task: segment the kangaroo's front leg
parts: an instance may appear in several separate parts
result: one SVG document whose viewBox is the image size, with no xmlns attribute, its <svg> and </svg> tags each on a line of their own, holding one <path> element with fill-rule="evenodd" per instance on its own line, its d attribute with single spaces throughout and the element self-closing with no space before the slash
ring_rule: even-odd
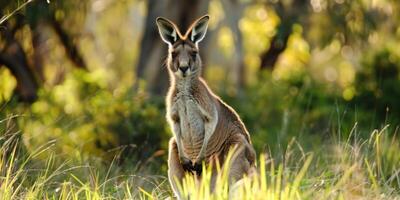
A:
<svg viewBox="0 0 400 200">
<path fill-rule="evenodd" d="M 184 153 L 183 149 L 182 140 L 182 136 L 180 123 L 180 119 L 178 114 L 177 113 L 173 113 L 171 119 L 172 117 L 172 126 L 175 137 L 178 153 L 179 158 L 180 162 L 185 170 L 188 171 L 191 167 L 191 162 L 188 158 L 188 156 Z"/>
<path fill-rule="evenodd" d="M 179 123 L 174 123 L 173 128 L 174 126 L 174 132 L 180 134 L 176 134 L 176 140 L 178 151 L 179 159 L 181 164 L 185 170 L 185 171 L 189 171 L 192 169 L 192 165 L 190 160 L 186 154 L 183 150 L 182 139 L 180 125 Z"/>
<path fill-rule="evenodd" d="M 196 171 L 201 170 L 201 163 L 204 159 L 206 155 L 207 146 L 210 139 L 214 132 L 218 122 L 218 112 L 215 106 L 213 105 L 211 110 L 209 111 L 208 112 L 199 105 L 198 107 L 203 117 L 204 123 L 204 138 L 202 146 L 198 156 L 197 157 L 194 163 Z"/>
</svg>

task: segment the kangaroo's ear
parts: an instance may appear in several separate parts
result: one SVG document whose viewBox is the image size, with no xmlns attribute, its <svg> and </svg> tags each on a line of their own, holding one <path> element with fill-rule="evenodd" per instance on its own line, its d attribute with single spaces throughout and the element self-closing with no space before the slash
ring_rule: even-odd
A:
<svg viewBox="0 0 400 200">
<path fill-rule="evenodd" d="M 160 17 L 159 16 L 156 20 L 157 25 L 158 27 L 159 33 L 163 41 L 170 45 L 174 44 L 177 41 L 178 37 L 178 31 L 176 26 L 170 21 L 164 18 Z"/>
<path fill-rule="evenodd" d="M 203 40 L 206 34 L 209 20 L 209 16 L 207 15 L 205 15 L 194 22 L 191 26 L 188 31 L 188 36 L 191 41 L 196 44 Z"/>
</svg>

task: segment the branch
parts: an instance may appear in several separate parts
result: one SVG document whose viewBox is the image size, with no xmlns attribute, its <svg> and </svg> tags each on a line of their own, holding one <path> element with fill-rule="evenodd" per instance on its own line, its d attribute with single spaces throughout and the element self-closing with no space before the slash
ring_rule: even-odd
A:
<svg viewBox="0 0 400 200">
<path fill-rule="evenodd" d="M 50 19 L 50 23 L 52 27 L 56 33 L 61 42 L 64 47 L 68 57 L 78 68 L 81 68 L 87 70 L 87 67 L 82 55 L 80 53 L 76 45 L 73 41 L 73 38 L 70 37 L 67 32 L 63 29 L 61 25 L 58 21 L 54 19 Z"/>
<path fill-rule="evenodd" d="M 0 20 L 0 25 L 15 14 L 16 13 L 22 9 L 30 3 L 34 1 L 35 0 L 27 0 L 27 1 L 18 6 L 17 8 L 8 14 L 1 17 Z M 3 4 L 3 2 L 0 6 L 0 10 L 3 10 L 7 5 L 7 3 Z M 9 2 L 11 2 L 10 0 Z"/>
<path fill-rule="evenodd" d="M 27 60 L 26 55 L 20 44 L 15 40 L 10 43 L 8 42 L 2 52 L 0 52 L 0 63 L 9 69 L 16 79 L 17 81 L 17 86 L 16 90 L 18 93 L 22 101 L 27 102 L 32 102 L 36 100 L 37 96 L 38 84 L 33 73 L 29 67 Z"/>
<path fill-rule="evenodd" d="M 275 36 L 271 39 L 270 48 L 261 55 L 260 70 L 266 69 L 273 70 L 278 59 L 281 54 L 286 49 L 289 38 L 292 32 L 292 28 L 293 24 L 297 23 L 302 15 L 308 14 L 307 9 L 308 4 L 306 0 L 296 0 L 289 6 L 284 6 L 281 1 L 271 5 L 279 16 L 281 20 L 281 24 L 279 24 L 277 32 Z"/>
<path fill-rule="evenodd" d="M 286 49 L 288 40 L 292 31 L 291 30 L 291 26 L 289 27 L 284 27 L 287 25 L 281 25 L 279 26 L 277 34 L 273 37 L 271 41 L 270 48 L 261 55 L 261 59 L 260 70 L 266 69 L 273 70 L 276 63 L 277 62 L 280 55 Z"/>
</svg>

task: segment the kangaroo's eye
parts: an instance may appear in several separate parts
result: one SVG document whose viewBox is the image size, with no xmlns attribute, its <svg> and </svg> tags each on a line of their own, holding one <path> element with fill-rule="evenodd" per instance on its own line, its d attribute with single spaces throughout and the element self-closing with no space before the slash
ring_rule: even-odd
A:
<svg viewBox="0 0 400 200">
<path fill-rule="evenodd" d="M 191 56 L 193 60 L 196 60 L 197 54 L 197 52 L 193 51 L 192 53 L 191 51 Z"/>
<path fill-rule="evenodd" d="M 177 52 L 172 52 L 171 55 L 174 60 L 177 56 Z"/>
</svg>

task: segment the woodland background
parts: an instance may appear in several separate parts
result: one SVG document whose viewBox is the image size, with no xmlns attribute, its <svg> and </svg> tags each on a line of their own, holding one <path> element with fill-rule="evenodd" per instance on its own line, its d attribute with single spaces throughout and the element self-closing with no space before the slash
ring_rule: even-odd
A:
<svg viewBox="0 0 400 200">
<path fill-rule="evenodd" d="M 266 152 L 277 161 L 283 161 L 287 145 L 293 145 L 294 140 L 302 146 L 302 151 L 324 152 L 331 142 L 350 139 L 369 138 L 374 129 L 380 129 L 386 126 L 385 133 L 396 142 L 390 144 L 395 148 L 400 146 L 396 137 L 400 121 L 400 1 L 394 0 L 153 0 L 34 0 L 30 1 L 14 0 L 1 0 L 0 6 L 0 145 L 5 145 L 10 137 L 17 137 L 21 151 L 29 154 L 44 146 L 48 149 L 31 161 L 39 165 L 53 155 L 59 163 L 67 162 L 71 165 L 93 163 L 98 169 L 113 163 L 124 172 L 166 175 L 167 143 L 172 134 L 166 122 L 164 98 L 169 84 L 165 61 L 168 46 L 160 40 L 155 22 L 156 17 L 163 16 L 175 22 L 184 31 L 194 19 L 208 13 L 210 17 L 210 24 L 205 40 L 200 43 L 200 52 L 204 65 L 203 75 L 210 87 L 238 112 L 249 130 L 257 153 Z M 391 154 L 386 179 L 400 169 L 400 157 Z M 400 190 L 400 180 L 397 174 L 397 180 L 391 185 Z M 6 159 L 10 152 L 3 152 Z"/>
</svg>

